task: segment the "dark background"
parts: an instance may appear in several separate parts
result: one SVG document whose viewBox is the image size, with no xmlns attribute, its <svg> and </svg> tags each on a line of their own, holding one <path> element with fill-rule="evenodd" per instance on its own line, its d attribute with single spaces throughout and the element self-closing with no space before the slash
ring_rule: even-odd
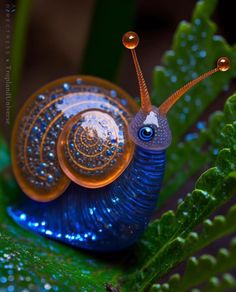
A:
<svg viewBox="0 0 236 292">
<path fill-rule="evenodd" d="M 83 72 L 83 59 L 86 54 L 88 40 L 95 9 L 96 0 L 77 1 L 79 0 L 49 0 L 34 0 L 31 7 L 26 42 L 25 57 L 23 61 L 23 69 L 17 95 L 17 111 L 30 94 L 46 83 L 62 76 L 85 73 L 92 74 L 89 72 Z M 129 30 L 135 30 L 140 36 L 141 41 L 137 51 L 144 74 L 149 88 L 151 88 L 153 67 L 161 63 L 161 58 L 166 50 L 170 48 L 175 31 L 180 21 L 185 20 L 190 21 L 192 12 L 196 1 L 192 0 L 180 0 L 176 1 L 166 0 L 136 0 L 135 3 L 135 14 L 130 26 Z M 235 40 L 233 17 L 233 1 L 229 1 L 220 0 L 216 11 L 213 17 L 214 20 L 219 26 L 218 32 L 227 38 L 228 42 L 232 44 Z M 133 96 L 138 96 L 138 88 L 133 66 L 129 52 L 123 49 L 123 57 L 121 60 L 117 77 L 115 82 L 126 90 Z M 10 129 L 2 120 L 0 124 L 4 125 L 3 130 L 9 139 Z M 102 61 L 104 71 L 108 70 L 109 62 L 108 58 Z M 122 12 L 120 12 L 119 23 L 111 23 L 111 25 L 122 25 Z M 1 43 L 1 65 L 4 64 L 4 56 Z M 4 103 L 1 107 L 1 118 L 3 118 L 4 112 Z M 1 9 L 1 25 L 4 17 L 3 11 Z M 12 27 L 14 27 L 14 14 L 12 17 Z M 0 34 L 3 40 L 4 31 Z M 97 58 L 100 58 L 99 51 Z M 96 42 L 99 43 L 99 37 Z"/>
</svg>

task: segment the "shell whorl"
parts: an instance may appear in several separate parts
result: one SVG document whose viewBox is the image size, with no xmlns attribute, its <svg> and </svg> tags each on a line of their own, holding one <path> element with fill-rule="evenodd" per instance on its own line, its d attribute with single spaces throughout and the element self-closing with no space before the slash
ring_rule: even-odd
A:
<svg viewBox="0 0 236 292">
<path fill-rule="evenodd" d="M 63 193 L 72 180 L 78 184 L 91 188 L 95 188 L 105 186 L 117 178 L 125 169 L 132 158 L 134 145 L 129 139 L 127 128 L 131 118 L 138 109 L 130 96 L 120 88 L 109 82 L 98 78 L 83 76 L 73 76 L 54 81 L 39 90 L 28 99 L 19 114 L 13 131 L 12 146 L 13 169 L 18 182 L 24 192 L 34 200 L 45 202 L 55 199 Z"/>
<path fill-rule="evenodd" d="M 116 112 L 108 114 L 99 110 L 88 110 L 74 116 L 65 126 L 59 138 L 57 151 L 60 164 L 63 170 L 71 180 L 80 185 L 91 188 L 103 187 L 111 182 L 121 174 L 132 158 L 133 145 L 128 136 L 127 130 L 128 126 L 127 121 L 124 116 L 120 114 L 119 110 Z"/>
</svg>

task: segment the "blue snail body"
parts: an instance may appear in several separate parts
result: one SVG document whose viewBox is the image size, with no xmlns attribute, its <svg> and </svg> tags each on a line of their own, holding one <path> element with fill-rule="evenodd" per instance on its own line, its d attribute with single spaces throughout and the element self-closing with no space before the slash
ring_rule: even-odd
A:
<svg viewBox="0 0 236 292">
<path fill-rule="evenodd" d="M 179 98 L 193 86 L 207 77 L 219 71 L 227 71 L 230 67 L 228 58 L 222 57 L 217 62 L 217 67 L 191 81 L 174 93 L 158 107 L 153 106 L 134 50 L 139 41 L 137 34 L 129 32 L 124 35 L 122 40 L 125 47 L 131 50 L 140 88 L 141 107 L 138 111 L 137 105 L 127 93 L 112 83 L 95 77 L 83 76 L 66 77 L 50 83 L 40 89 L 29 98 L 18 115 L 12 134 L 12 158 L 14 174 L 21 188 L 26 195 L 17 205 L 8 207 L 8 214 L 21 226 L 49 237 L 77 247 L 98 252 L 108 252 L 120 250 L 131 245 L 142 235 L 154 212 L 162 183 L 165 165 L 165 151 L 171 143 L 171 133 L 166 115 Z"/>
<path fill-rule="evenodd" d="M 80 248 L 101 252 L 107 252 L 119 250 L 127 247 L 131 245 L 141 236 L 148 224 L 155 208 L 161 186 L 165 165 L 165 150 L 159 151 L 148 151 L 137 146 L 134 154 L 133 159 L 128 167 L 119 178 L 109 185 L 95 190 L 82 187 L 72 183 L 62 196 L 51 202 L 45 203 L 40 203 L 25 197 L 24 201 L 19 205 L 8 208 L 8 213 L 19 225 L 52 238 Z"/>
</svg>

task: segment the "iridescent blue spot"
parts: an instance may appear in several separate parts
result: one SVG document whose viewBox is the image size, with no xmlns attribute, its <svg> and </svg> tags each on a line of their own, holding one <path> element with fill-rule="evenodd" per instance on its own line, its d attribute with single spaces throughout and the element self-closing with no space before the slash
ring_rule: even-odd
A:
<svg viewBox="0 0 236 292">
<path fill-rule="evenodd" d="M 125 99 L 121 99 L 121 104 L 125 106 L 127 105 L 127 100 Z"/>
<path fill-rule="evenodd" d="M 187 94 L 187 96 L 186 94 L 184 98 L 188 103 L 191 99 L 191 96 Z"/>
<path fill-rule="evenodd" d="M 93 235 L 92 238 L 92 240 L 96 240 L 96 235 Z"/>
<path fill-rule="evenodd" d="M 200 25 L 201 23 L 201 19 L 197 18 L 197 20 L 196 18 L 194 22 L 196 25 Z"/>
<path fill-rule="evenodd" d="M 191 141 L 198 138 L 198 134 L 196 133 L 190 133 L 186 135 L 185 138 L 186 141 Z"/>
<path fill-rule="evenodd" d="M 111 90 L 110 93 L 111 97 L 115 98 L 116 96 L 117 98 L 117 91 L 113 90 Z"/>
<path fill-rule="evenodd" d="M 7 282 L 7 278 L 5 277 L 1 277 L 0 280 L 0 282 L 4 284 L 5 283 Z"/>
<path fill-rule="evenodd" d="M 218 35 L 214 35 L 213 38 L 214 41 L 221 41 L 222 39 L 222 37 Z"/>
<path fill-rule="evenodd" d="M 193 35 L 189 35 L 188 38 L 189 41 L 191 41 L 195 38 L 194 37 Z"/>
<path fill-rule="evenodd" d="M 39 175 L 44 176 L 45 175 L 45 171 L 41 169 L 38 171 Z"/>
<path fill-rule="evenodd" d="M 52 235 L 54 233 L 50 230 L 46 230 L 45 234 L 50 235 Z"/>
<path fill-rule="evenodd" d="M 26 219 L 26 214 L 22 213 L 20 216 L 20 220 L 25 221 Z"/>
<path fill-rule="evenodd" d="M 204 50 L 201 50 L 199 53 L 199 57 L 201 58 L 205 58 L 207 54 L 208 53 Z"/>
<path fill-rule="evenodd" d="M 44 222 L 43 220 L 41 223 L 42 226 L 45 226 L 46 224 L 45 220 Z"/>
<path fill-rule="evenodd" d="M 52 94 L 51 97 L 52 101 L 53 100 L 57 98 L 57 95 L 56 94 Z"/>
<path fill-rule="evenodd" d="M 61 238 L 62 234 L 61 236 L 61 233 L 59 233 L 55 236 L 57 236 L 57 238 Z"/>
<path fill-rule="evenodd" d="M 75 155 L 77 156 L 75 157 L 79 157 L 80 155 L 81 154 L 77 151 Z"/>
<path fill-rule="evenodd" d="M 49 114 L 47 113 L 46 112 L 45 117 L 49 122 L 51 119 L 51 118 Z"/>
<path fill-rule="evenodd" d="M 79 86 L 80 85 L 83 83 L 82 79 L 78 78 L 77 77 L 76 82 Z"/>
<path fill-rule="evenodd" d="M 30 147 L 27 148 L 27 153 L 30 154 L 32 154 L 32 148 Z"/>
<path fill-rule="evenodd" d="M 171 75 L 171 80 L 174 84 L 177 80 L 177 77 L 174 75 L 172 77 Z"/>
<path fill-rule="evenodd" d="M 37 96 L 37 100 L 40 101 L 41 101 L 45 100 L 45 96 L 40 94 L 40 95 Z"/>
<path fill-rule="evenodd" d="M 214 150 L 213 148 L 213 154 L 216 155 L 219 153 L 219 149 L 215 148 Z"/>
<path fill-rule="evenodd" d="M 58 100 L 58 104 L 63 104 L 64 100 L 63 102 L 63 98 L 61 98 Z"/>
<path fill-rule="evenodd" d="M 54 179 L 52 175 L 49 174 L 47 177 L 47 179 L 48 183 L 52 183 Z"/>
<path fill-rule="evenodd" d="M 69 91 L 70 89 L 71 88 L 69 83 L 64 83 L 63 86 L 64 91 Z"/>
<path fill-rule="evenodd" d="M 34 126 L 32 130 L 33 133 L 35 133 L 40 129 L 36 126 Z"/>
<path fill-rule="evenodd" d="M 51 160 L 52 160 L 56 157 L 55 156 L 53 152 L 49 152 L 48 154 L 48 158 Z"/>
<path fill-rule="evenodd" d="M 202 121 L 199 121 L 196 126 L 197 128 L 197 129 L 201 130 L 206 128 L 206 123 Z"/>
<path fill-rule="evenodd" d="M 110 156 L 113 154 L 111 150 L 108 149 L 106 152 L 107 155 Z"/>
<path fill-rule="evenodd" d="M 192 46 L 192 51 L 195 51 L 193 52 L 197 51 L 199 46 L 196 44 Z"/>
<path fill-rule="evenodd" d="M 74 143 L 70 143 L 69 145 L 70 149 L 73 149 L 74 147 Z"/>
</svg>

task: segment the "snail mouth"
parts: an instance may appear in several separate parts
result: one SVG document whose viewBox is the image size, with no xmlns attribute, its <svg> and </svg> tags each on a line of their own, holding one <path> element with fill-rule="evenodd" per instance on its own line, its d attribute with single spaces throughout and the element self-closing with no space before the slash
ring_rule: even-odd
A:
<svg viewBox="0 0 236 292">
<path fill-rule="evenodd" d="M 72 118 L 65 124 L 64 128 L 59 137 L 57 147 L 57 153 L 60 166 L 65 175 L 72 181 L 79 185 L 89 188 L 98 188 L 103 187 L 113 182 L 128 166 L 132 158 L 134 150 L 134 144 L 128 136 L 128 123 L 125 118 L 116 114 L 107 113 L 101 110 L 95 109 L 90 109 L 79 113 Z"/>
</svg>

